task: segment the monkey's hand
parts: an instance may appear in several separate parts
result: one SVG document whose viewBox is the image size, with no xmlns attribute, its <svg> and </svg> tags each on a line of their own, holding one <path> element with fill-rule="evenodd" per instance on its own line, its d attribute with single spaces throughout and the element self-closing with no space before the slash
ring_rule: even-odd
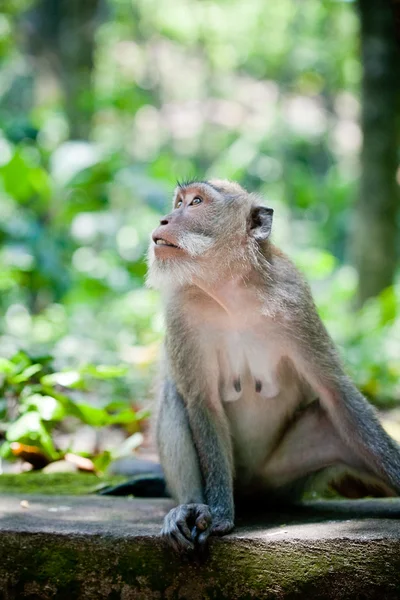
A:
<svg viewBox="0 0 400 600">
<path fill-rule="evenodd" d="M 210 508 L 204 504 L 182 504 L 172 510 L 166 515 L 161 533 L 162 536 L 165 540 L 175 551 L 183 553 L 193 551 L 196 549 L 203 549 L 209 536 L 212 532 L 212 518 Z"/>
</svg>

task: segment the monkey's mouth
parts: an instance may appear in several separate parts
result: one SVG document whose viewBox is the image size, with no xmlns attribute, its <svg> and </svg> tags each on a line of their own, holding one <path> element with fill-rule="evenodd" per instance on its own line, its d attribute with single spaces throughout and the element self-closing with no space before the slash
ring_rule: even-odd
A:
<svg viewBox="0 0 400 600">
<path fill-rule="evenodd" d="M 180 247 L 168 241 L 163 238 L 157 237 L 156 236 L 153 240 L 155 245 L 158 246 L 165 246 L 174 248 L 178 248 Z"/>
</svg>

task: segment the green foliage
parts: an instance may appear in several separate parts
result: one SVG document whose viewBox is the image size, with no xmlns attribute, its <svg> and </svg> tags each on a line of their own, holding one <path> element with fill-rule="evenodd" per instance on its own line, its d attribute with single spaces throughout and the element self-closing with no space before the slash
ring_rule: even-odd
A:
<svg viewBox="0 0 400 600">
<path fill-rule="evenodd" d="M 333 257 L 325 257 L 325 253 L 318 250 L 313 251 L 307 250 L 305 254 L 301 253 L 297 258 L 298 265 L 307 276 L 312 280 L 314 293 L 320 313 L 329 331 L 338 345 L 347 370 L 360 388 L 376 405 L 383 407 L 392 407 L 398 404 L 400 396 L 400 358 L 399 354 L 400 328 L 400 285 L 398 284 L 383 291 L 378 297 L 371 299 L 357 312 L 352 309 L 352 302 L 355 292 L 357 280 L 355 272 L 347 265 L 337 266 Z"/>
<path fill-rule="evenodd" d="M 140 417 L 131 409 L 147 404 L 163 327 L 157 294 L 144 288 L 147 237 L 167 207 L 176 178 L 194 175 L 234 178 L 261 195 L 275 210 L 274 236 L 277 243 L 293 257 L 312 284 L 321 313 L 358 383 L 375 402 L 399 400 L 399 284 L 355 314 L 351 309 L 357 278 L 345 261 L 351 209 L 358 177 L 360 64 L 358 54 L 358 20 L 353 3 L 315 0 L 268 2 L 262 0 L 198 2 L 194 0 L 108 0 L 108 10 L 94 18 L 93 57 L 86 57 L 77 40 L 68 44 L 69 5 L 77 6 L 76 19 L 87 3 L 65 3 L 51 15 L 42 1 L 7 0 L 0 18 L 0 264 L 0 327 L 1 417 L 9 427 L 2 454 L 7 454 L 7 443 L 17 440 L 37 445 L 52 458 L 59 456 L 53 435 L 60 423 L 71 418 L 97 428 L 117 424 L 135 435 L 131 421 Z M 84 114 L 89 135 L 72 140 L 70 133 Z M 99 464 L 109 459 L 105 453 L 98 458 Z"/>
<path fill-rule="evenodd" d="M 32 471 L 17 475 L 7 474 L 0 475 L 0 494 L 17 494 L 22 497 L 26 494 L 53 495 L 84 495 L 98 492 L 102 488 L 123 483 L 127 479 L 122 476 L 97 476 L 87 473 L 45 473 L 36 471 Z"/>
<path fill-rule="evenodd" d="M 16 442 L 37 447 L 50 461 L 62 458 L 51 437 L 52 429 L 67 416 L 73 416 L 83 423 L 95 427 L 104 427 L 110 425 L 130 425 L 143 418 L 146 414 L 136 412 L 124 402 L 108 402 L 103 408 L 90 403 L 88 396 L 98 382 L 122 377 L 126 372 L 126 366 L 87 365 L 75 371 L 53 372 L 49 366 L 51 357 L 41 357 L 33 359 L 24 352 L 20 351 L 9 360 L 2 358 L 0 362 L 0 395 L 3 399 L 1 407 L 3 419 L 6 425 L 6 440 L 0 450 L 0 455 L 6 458 L 12 456 L 10 444 Z M 80 393 L 73 392 L 78 389 Z M 13 420 L 11 414 L 15 415 Z"/>
</svg>

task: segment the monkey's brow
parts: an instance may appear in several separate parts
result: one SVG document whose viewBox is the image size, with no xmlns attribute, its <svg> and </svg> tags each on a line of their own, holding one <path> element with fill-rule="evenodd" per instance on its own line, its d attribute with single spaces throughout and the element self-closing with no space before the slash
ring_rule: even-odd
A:
<svg viewBox="0 0 400 600">
<path fill-rule="evenodd" d="M 176 184 L 179 188 L 183 190 L 184 189 L 195 184 L 204 184 L 218 192 L 221 190 L 219 189 L 213 185 L 208 181 L 199 179 L 187 179 L 185 180 L 177 180 Z"/>
<path fill-rule="evenodd" d="M 195 178 L 190 178 L 188 179 L 183 179 L 181 180 L 177 179 L 176 183 L 178 187 L 182 189 L 196 183 L 206 183 L 208 182 Z"/>
</svg>

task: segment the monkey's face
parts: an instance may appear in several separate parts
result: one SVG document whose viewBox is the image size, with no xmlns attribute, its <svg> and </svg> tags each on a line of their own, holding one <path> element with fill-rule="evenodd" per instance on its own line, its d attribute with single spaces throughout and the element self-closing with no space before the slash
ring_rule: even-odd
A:
<svg viewBox="0 0 400 600">
<path fill-rule="evenodd" d="M 210 192 L 205 185 L 195 184 L 186 188 L 178 188 L 174 194 L 173 209 L 171 213 L 162 218 L 159 225 L 152 233 L 154 255 L 159 260 L 181 260 L 188 256 L 195 257 L 202 255 L 211 247 L 213 241 L 211 228 L 211 224 L 214 215 L 213 202 Z"/>
<path fill-rule="evenodd" d="M 186 283 L 194 278 L 218 278 L 222 271 L 230 267 L 233 262 L 243 262 L 249 241 L 254 241 L 251 231 L 251 215 L 261 207 L 254 206 L 254 199 L 236 183 L 215 180 L 208 182 L 189 182 L 177 186 L 174 194 L 172 211 L 160 220 L 160 225 L 153 231 L 149 251 L 149 284 L 158 288 L 167 280 L 163 275 L 168 274 L 171 283 Z M 267 211 L 272 215 L 271 209 L 262 209 Z"/>
</svg>

